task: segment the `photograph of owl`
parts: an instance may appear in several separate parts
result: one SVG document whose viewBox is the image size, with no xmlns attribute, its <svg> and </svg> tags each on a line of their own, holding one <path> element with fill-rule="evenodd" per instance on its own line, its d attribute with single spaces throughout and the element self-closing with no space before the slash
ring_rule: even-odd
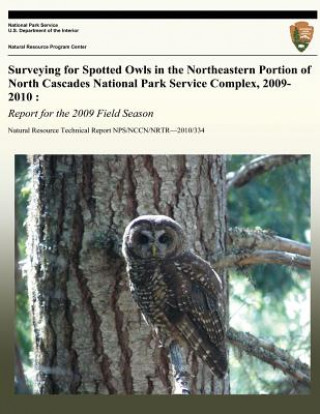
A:
<svg viewBox="0 0 320 414">
<path fill-rule="evenodd" d="M 210 369 L 216 377 L 223 378 L 227 370 L 227 354 L 225 342 L 225 329 L 221 312 L 220 297 L 222 286 L 221 280 L 210 264 L 192 252 L 189 248 L 185 234 L 181 226 L 174 220 L 167 216 L 161 215 L 143 215 L 130 222 L 124 231 L 122 251 L 126 262 L 130 290 L 146 321 L 156 332 L 162 344 L 167 347 L 173 341 L 184 347 L 193 351 Z"/>
</svg>

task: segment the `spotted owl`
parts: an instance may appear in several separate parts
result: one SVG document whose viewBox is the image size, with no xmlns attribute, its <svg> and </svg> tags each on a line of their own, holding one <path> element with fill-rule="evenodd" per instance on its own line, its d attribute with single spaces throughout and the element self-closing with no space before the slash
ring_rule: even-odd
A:
<svg viewBox="0 0 320 414">
<path fill-rule="evenodd" d="M 146 321 L 157 333 L 164 344 L 174 341 L 194 351 L 217 377 L 223 378 L 227 368 L 227 355 L 225 345 L 225 331 L 220 309 L 220 296 L 222 285 L 220 278 L 208 263 L 189 250 L 186 237 L 180 225 L 172 219 L 163 215 L 144 215 L 133 220 L 124 231 L 122 251 L 126 261 L 130 289 Z"/>
</svg>

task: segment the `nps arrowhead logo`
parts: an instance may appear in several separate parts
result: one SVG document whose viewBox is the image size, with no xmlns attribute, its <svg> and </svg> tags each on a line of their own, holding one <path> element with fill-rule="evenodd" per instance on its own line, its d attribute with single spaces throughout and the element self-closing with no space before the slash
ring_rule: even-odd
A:
<svg viewBox="0 0 320 414">
<path fill-rule="evenodd" d="M 306 22 L 302 21 L 300 22 L 294 23 L 296 24 L 290 26 L 290 32 L 292 41 L 296 47 L 298 51 L 303 52 L 305 51 L 312 39 L 314 31 L 314 30 L 315 29 Z"/>
</svg>

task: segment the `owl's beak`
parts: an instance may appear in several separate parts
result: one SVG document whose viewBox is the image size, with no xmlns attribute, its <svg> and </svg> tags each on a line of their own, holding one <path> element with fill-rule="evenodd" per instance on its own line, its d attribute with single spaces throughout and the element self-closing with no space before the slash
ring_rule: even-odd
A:
<svg viewBox="0 0 320 414">
<path fill-rule="evenodd" d="M 153 245 L 152 243 L 151 249 L 152 255 L 153 257 L 157 257 L 157 248 L 154 243 Z"/>
</svg>

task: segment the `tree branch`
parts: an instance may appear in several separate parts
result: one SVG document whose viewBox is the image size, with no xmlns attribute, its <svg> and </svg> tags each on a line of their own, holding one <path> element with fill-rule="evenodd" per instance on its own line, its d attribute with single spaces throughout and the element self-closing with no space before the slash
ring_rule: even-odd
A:
<svg viewBox="0 0 320 414">
<path fill-rule="evenodd" d="M 310 374 L 310 368 L 307 364 L 303 363 L 298 359 L 293 358 L 287 351 L 277 347 L 271 342 L 259 339 L 247 332 L 240 332 L 230 327 L 227 333 L 227 338 L 231 344 L 253 356 L 271 365 L 275 368 L 282 370 L 285 374 L 289 375 L 296 380 L 306 385 L 310 386 L 311 381 Z"/>
<path fill-rule="evenodd" d="M 299 242 L 274 235 L 269 232 L 261 230 L 256 230 L 237 228 L 233 228 L 228 230 L 228 237 L 227 244 L 236 248 L 238 248 L 269 250 L 284 251 L 310 257 L 311 253 L 311 248 L 309 244 Z"/>
<path fill-rule="evenodd" d="M 183 362 L 184 358 L 183 355 L 183 351 L 176 341 L 172 341 L 169 347 L 169 352 L 173 368 L 174 380 L 175 384 L 173 392 L 175 394 L 181 394 L 186 395 L 191 394 L 190 385 L 190 375 L 188 372 L 186 364 Z"/>
<path fill-rule="evenodd" d="M 213 263 L 215 269 L 221 269 L 235 267 L 240 267 L 250 265 L 270 263 L 281 264 L 293 267 L 297 267 L 306 269 L 310 269 L 311 265 L 310 258 L 300 255 L 286 252 L 266 250 L 257 250 L 250 252 L 246 252 L 238 254 L 232 254 L 228 255 Z"/>
<path fill-rule="evenodd" d="M 232 187 L 240 187 L 246 184 L 250 181 L 257 176 L 262 174 L 275 168 L 281 166 L 290 162 L 297 161 L 303 157 L 305 157 L 308 155 L 265 155 L 252 160 L 247 164 L 242 166 L 238 171 L 234 172 L 229 172 L 227 175 L 227 189 L 230 189 Z"/>
</svg>

